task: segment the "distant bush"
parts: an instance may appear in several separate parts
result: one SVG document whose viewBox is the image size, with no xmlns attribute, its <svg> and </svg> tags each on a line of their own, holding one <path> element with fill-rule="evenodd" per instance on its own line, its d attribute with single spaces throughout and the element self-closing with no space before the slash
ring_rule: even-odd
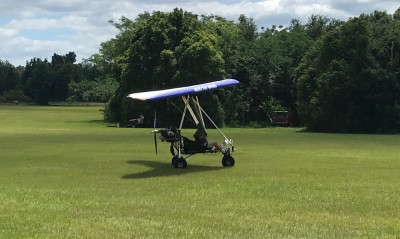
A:
<svg viewBox="0 0 400 239">
<path fill-rule="evenodd" d="M 8 90 L 10 91 L 5 91 L 1 97 L 0 95 L 0 102 L 8 103 L 13 102 L 29 102 L 30 100 L 30 98 L 26 96 L 22 90 Z"/>
<path fill-rule="evenodd" d="M 67 102 L 108 102 L 111 97 L 114 93 L 118 85 L 118 83 L 112 78 L 108 78 L 104 79 L 98 79 L 93 81 L 85 80 L 78 82 L 71 81 L 69 84 L 70 97 L 67 100 Z"/>
</svg>

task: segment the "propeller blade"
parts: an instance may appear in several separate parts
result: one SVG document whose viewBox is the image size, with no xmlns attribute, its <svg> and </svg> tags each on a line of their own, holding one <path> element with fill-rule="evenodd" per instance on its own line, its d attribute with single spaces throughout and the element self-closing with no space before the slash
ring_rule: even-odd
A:
<svg viewBox="0 0 400 239">
<path fill-rule="evenodd" d="M 154 137 L 155 149 L 155 150 L 157 156 L 157 140 L 156 133 L 154 133 Z"/>
<path fill-rule="evenodd" d="M 154 124 L 154 130 L 156 130 L 156 111 L 155 111 Z"/>
<path fill-rule="evenodd" d="M 156 125 L 156 112 L 155 110 L 154 125 L 154 131 L 153 129 L 154 136 L 154 140 L 155 148 L 156 156 L 158 152 L 157 151 L 157 139 L 156 132 L 157 134 Z"/>
</svg>

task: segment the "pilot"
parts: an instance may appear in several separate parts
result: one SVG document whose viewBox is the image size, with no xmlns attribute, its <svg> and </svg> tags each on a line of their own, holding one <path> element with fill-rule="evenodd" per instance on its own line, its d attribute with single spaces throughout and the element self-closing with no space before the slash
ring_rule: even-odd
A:
<svg viewBox="0 0 400 239">
<path fill-rule="evenodd" d="M 210 150 L 211 150 L 213 146 L 217 149 L 215 150 L 221 152 L 222 150 L 221 146 L 216 142 L 215 141 L 211 142 L 208 142 L 206 136 L 207 138 L 207 134 L 204 130 L 203 127 L 199 122 L 197 125 L 197 130 L 194 135 L 193 135 L 197 143 L 206 148 Z"/>
</svg>

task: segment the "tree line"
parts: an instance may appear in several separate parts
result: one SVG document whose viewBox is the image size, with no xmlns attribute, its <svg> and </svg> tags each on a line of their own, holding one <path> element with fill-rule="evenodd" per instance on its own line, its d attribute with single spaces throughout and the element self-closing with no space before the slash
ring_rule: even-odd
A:
<svg viewBox="0 0 400 239">
<path fill-rule="evenodd" d="M 34 59 L 27 63 L 24 69 L 11 67 L 8 62 L 0 62 L 0 93 L 3 98 L 13 90 L 39 104 L 45 104 L 51 100 L 64 100 L 77 101 L 90 100 L 107 101 L 104 116 L 107 121 L 122 123 L 143 113 L 149 121 L 156 110 L 163 125 L 177 125 L 183 105 L 178 99 L 149 102 L 135 101 L 126 97 L 129 93 L 170 88 L 229 78 L 239 79 L 240 85 L 200 95 L 202 104 L 219 125 L 262 125 L 267 123 L 269 115 L 275 110 L 288 110 L 292 112 L 298 123 L 313 131 L 365 133 L 378 133 L 399 132 L 400 125 L 400 8 L 394 14 L 378 11 L 341 21 L 319 15 L 312 15 L 304 25 L 297 19 L 292 19 L 288 27 L 276 26 L 259 30 L 253 20 L 242 14 L 236 23 L 215 15 L 197 15 L 175 8 L 172 12 L 145 12 L 133 20 L 123 17 L 117 22 L 109 21 L 119 32 L 114 38 L 102 43 L 99 52 L 80 64 L 75 64 L 75 54 L 71 52 L 63 56 L 54 54 L 51 62 Z"/>
<path fill-rule="evenodd" d="M 49 62 L 47 59 L 34 58 L 26 62 L 25 66 L 15 67 L 6 61 L 0 61 L 0 102 L 32 102 L 39 105 L 47 105 L 52 101 L 62 101 L 73 102 L 77 101 L 84 102 L 108 102 L 117 87 L 117 83 L 110 73 L 103 70 L 93 61 L 86 60 L 82 63 L 76 64 L 76 55 L 73 51 L 63 55 L 54 54 Z"/>
</svg>

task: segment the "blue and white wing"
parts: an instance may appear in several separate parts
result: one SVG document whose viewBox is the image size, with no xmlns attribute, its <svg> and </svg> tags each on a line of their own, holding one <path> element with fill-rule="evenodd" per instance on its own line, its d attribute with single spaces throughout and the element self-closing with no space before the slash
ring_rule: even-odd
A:
<svg viewBox="0 0 400 239">
<path fill-rule="evenodd" d="M 199 93 L 218 89 L 229 86 L 234 85 L 239 83 L 239 81 L 232 79 L 224 79 L 226 80 L 217 81 L 201 84 L 190 86 L 163 90 L 135 93 L 129 94 L 128 97 L 135 99 L 146 101 L 157 100 L 177 97 L 180 96 L 195 94 Z"/>
</svg>

